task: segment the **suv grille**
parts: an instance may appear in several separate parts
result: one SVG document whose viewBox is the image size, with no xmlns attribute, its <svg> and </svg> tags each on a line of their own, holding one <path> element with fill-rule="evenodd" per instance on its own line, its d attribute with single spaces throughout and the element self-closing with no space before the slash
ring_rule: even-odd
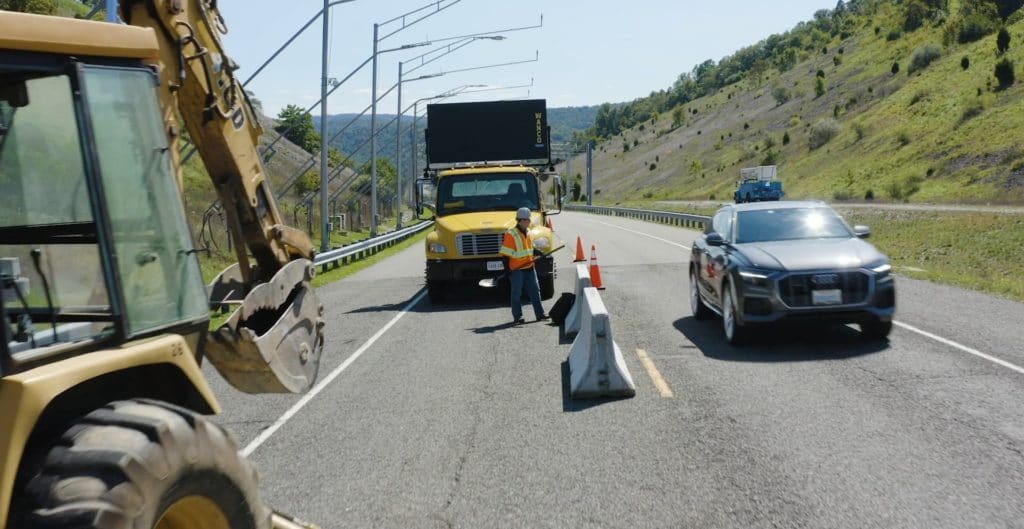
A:
<svg viewBox="0 0 1024 529">
<path fill-rule="evenodd" d="M 458 248 L 459 255 L 464 256 L 491 255 L 498 254 L 502 243 L 503 233 L 497 233 L 495 234 L 459 234 L 456 238 L 456 244 Z"/>
<path fill-rule="evenodd" d="M 811 290 L 819 289 L 840 289 L 842 293 L 842 304 L 850 304 L 861 303 L 866 300 L 869 288 L 870 278 L 866 273 L 858 271 L 847 271 L 845 272 L 823 272 L 808 274 L 796 274 L 785 277 L 778 282 L 780 297 L 787 306 L 794 307 L 806 307 L 813 306 Z"/>
</svg>

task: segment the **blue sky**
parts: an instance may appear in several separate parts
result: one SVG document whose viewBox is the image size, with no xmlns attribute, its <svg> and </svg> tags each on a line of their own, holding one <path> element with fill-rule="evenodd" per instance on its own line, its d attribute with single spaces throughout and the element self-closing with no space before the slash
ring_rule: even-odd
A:
<svg viewBox="0 0 1024 529">
<path fill-rule="evenodd" d="M 373 24 L 398 19 L 379 28 L 379 35 L 394 34 L 378 42 L 381 50 L 432 41 L 436 44 L 378 54 L 378 94 L 397 83 L 399 61 L 403 61 L 404 79 L 440 74 L 435 77 L 403 83 L 403 108 L 416 100 L 468 85 L 485 85 L 489 88 L 531 86 L 466 93 L 450 101 L 545 98 L 549 107 L 580 106 L 629 101 L 670 86 L 679 75 L 707 59 L 717 60 L 770 35 L 787 31 L 799 22 L 811 19 L 815 10 L 835 8 L 836 0 L 734 1 L 652 0 L 510 0 L 356 0 L 330 8 L 328 77 L 343 79 L 372 55 Z M 218 3 L 230 32 L 224 37 L 227 52 L 241 67 L 238 74 L 243 81 L 324 6 L 322 0 L 222 0 Z M 265 113 L 272 116 L 289 103 L 309 107 L 320 98 L 322 24 L 318 19 L 246 87 L 263 103 Z M 371 70 L 369 63 L 328 97 L 328 113 L 360 112 L 370 104 Z M 442 40 L 447 38 L 539 25 L 543 15 L 543 27 L 504 32 L 505 40 Z M 394 91 L 378 103 L 380 113 L 396 113 L 397 101 Z M 521 61 L 531 61 L 513 65 L 490 66 Z M 414 23 L 414 19 L 432 13 L 429 17 Z M 404 27 L 400 17 L 409 13 Z M 455 44 L 466 44 L 449 52 Z"/>
</svg>

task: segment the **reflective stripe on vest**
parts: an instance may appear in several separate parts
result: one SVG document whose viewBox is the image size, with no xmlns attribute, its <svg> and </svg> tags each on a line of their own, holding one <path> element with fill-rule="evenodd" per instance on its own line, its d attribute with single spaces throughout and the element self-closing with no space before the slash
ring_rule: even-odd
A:
<svg viewBox="0 0 1024 529">
<path fill-rule="evenodd" d="M 531 267 L 534 261 L 532 240 L 527 235 L 523 234 L 515 227 L 505 232 L 502 246 L 498 254 L 509 258 L 509 266 L 510 270 L 517 270 Z"/>
</svg>

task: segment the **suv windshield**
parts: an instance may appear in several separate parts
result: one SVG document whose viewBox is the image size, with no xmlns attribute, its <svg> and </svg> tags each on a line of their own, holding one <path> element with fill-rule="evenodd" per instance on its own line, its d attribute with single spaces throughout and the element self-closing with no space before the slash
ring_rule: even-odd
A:
<svg viewBox="0 0 1024 529">
<path fill-rule="evenodd" d="M 829 207 L 807 207 L 798 208 L 761 209 L 737 212 L 736 225 L 736 243 L 826 238 L 850 238 L 852 234 L 842 219 Z"/>
<path fill-rule="evenodd" d="M 535 179 L 531 173 L 523 172 L 508 173 L 486 173 L 446 176 L 440 179 L 437 191 L 437 215 L 441 216 L 464 212 L 514 210 L 524 207 L 534 210 L 539 209 Z"/>
</svg>

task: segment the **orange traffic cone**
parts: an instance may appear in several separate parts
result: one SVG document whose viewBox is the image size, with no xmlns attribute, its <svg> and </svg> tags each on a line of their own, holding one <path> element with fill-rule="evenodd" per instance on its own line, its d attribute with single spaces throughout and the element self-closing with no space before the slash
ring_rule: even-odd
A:
<svg viewBox="0 0 1024 529">
<path fill-rule="evenodd" d="M 606 289 L 605 288 L 602 283 L 599 266 L 597 262 L 596 251 L 596 246 L 592 245 L 591 250 L 589 273 L 591 282 L 591 286 L 600 290 Z"/>
<path fill-rule="evenodd" d="M 583 262 L 586 260 L 581 240 L 579 236 L 577 237 L 576 254 L 574 262 Z"/>
</svg>

